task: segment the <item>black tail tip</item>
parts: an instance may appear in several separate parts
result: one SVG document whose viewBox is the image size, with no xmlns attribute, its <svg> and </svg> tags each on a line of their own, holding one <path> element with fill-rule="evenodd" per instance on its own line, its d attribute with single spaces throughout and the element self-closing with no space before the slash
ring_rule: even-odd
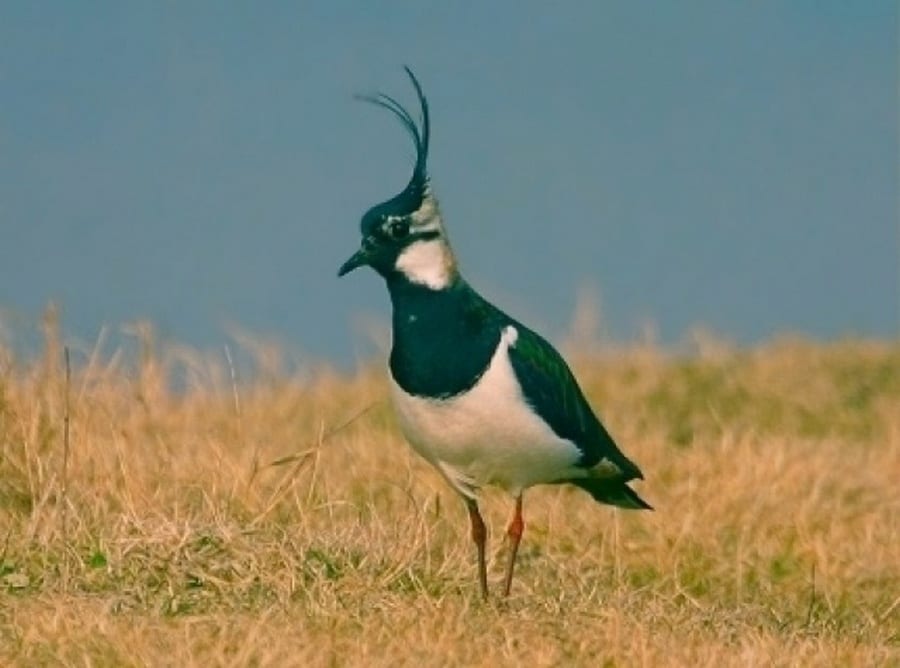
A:
<svg viewBox="0 0 900 668">
<path fill-rule="evenodd" d="M 631 488 L 623 482 L 613 483 L 607 480 L 593 479 L 587 479 L 571 480 L 570 482 L 589 493 L 598 502 L 625 509 L 642 510 L 655 510 L 652 506 L 644 500 Z"/>
<path fill-rule="evenodd" d="M 627 499 L 627 505 L 621 505 L 618 507 L 640 510 L 655 510 L 651 505 L 642 498 L 632 489 L 627 485 L 622 485 L 624 494 L 623 497 Z"/>
</svg>

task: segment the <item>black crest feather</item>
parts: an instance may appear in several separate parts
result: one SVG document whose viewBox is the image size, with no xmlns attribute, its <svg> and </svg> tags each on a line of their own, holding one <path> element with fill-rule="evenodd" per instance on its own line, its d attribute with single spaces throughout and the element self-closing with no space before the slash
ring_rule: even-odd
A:
<svg viewBox="0 0 900 668">
<path fill-rule="evenodd" d="M 394 98 L 384 93 L 364 94 L 355 95 L 356 99 L 370 103 L 388 110 L 398 118 L 413 140 L 416 152 L 416 162 L 410 182 L 402 192 L 384 205 L 386 209 L 390 208 L 401 214 L 410 213 L 418 209 L 426 193 L 428 184 L 427 163 L 430 134 L 430 121 L 428 104 L 419 81 L 409 67 L 403 66 L 416 91 L 421 110 L 420 123 L 417 123 L 408 110 Z"/>
</svg>

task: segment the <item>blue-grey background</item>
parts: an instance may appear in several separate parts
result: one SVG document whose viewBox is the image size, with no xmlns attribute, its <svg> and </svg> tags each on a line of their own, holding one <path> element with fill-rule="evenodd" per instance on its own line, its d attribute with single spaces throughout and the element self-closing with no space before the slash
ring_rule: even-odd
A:
<svg viewBox="0 0 900 668">
<path fill-rule="evenodd" d="M 7 337 L 27 339 L 48 300 L 61 304 L 66 334 L 91 342 L 104 324 L 113 331 L 136 317 L 154 321 L 165 337 L 203 347 L 221 345 L 230 324 L 275 337 L 313 357 L 344 362 L 366 350 L 359 314 L 387 319 L 388 300 L 380 279 L 363 271 L 338 281 L 335 269 L 358 245 L 358 219 L 367 207 L 396 193 L 408 179 L 413 150 L 401 127 L 383 111 L 354 101 L 351 94 L 382 89 L 411 104 L 414 99 L 400 65 L 411 64 L 424 85 L 433 109 L 432 177 L 464 273 L 485 294 L 555 338 L 567 330 L 580 286 L 593 286 L 601 296 L 604 330 L 618 339 L 634 339 L 644 321 L 656 322 L 663 341 L 675 341 L 697 323 L 741 342 L 754 342 L 787 330 L 824 338 L 898 335 L 898 10 L 894 1 L 690 2 L 436 3 L 419 2 L 191 3 L 157 2 L 2 3 L 0 18 L 0 310 Z"/>
</svg>

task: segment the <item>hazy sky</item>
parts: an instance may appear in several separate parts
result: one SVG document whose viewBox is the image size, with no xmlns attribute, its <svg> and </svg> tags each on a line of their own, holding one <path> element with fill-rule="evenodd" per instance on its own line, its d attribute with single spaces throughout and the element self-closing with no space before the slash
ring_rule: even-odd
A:
<svg viewBox="0 0 900 668">
<path fill-rule="evenodd" d="M 381 279 L 363 270 L 338 281 L 335 270 L 358 245 L 358 220 L 365 209 L 404 187 L 412 165 L 412 146 L 398 123 L 382 110 L 353 101 L 352 93 L 383 90 L 407 102 L 415 100 L 400 65 L 409 63 L 423 83 L 433 111 L 431 174 L 464 274 L 484 294 L 554 338 L 566 331 L 580 286 L 593 286 L 602 297 L 604 328 L 617 339 L 633 339 L 645 321 L 657 322 L 663 341 L 674 341 L 698 323 L 744 343 L 792 330 L 823 338 L 857 335 L 898 336 L 898 20 L 896 2 L 570 2 L 430 3 L 336 2 L 231 3 L 123 2 L 34 3 L 5 1 L 0 11 L 0 318 L 17 339 L 27 336 L 49 299 L 61 303 L 68 334 L 91 342 L 104 323 L 116 332 L 124 321 L 147 317 L 169 338 L 203 347 L 223 344 L 229 322 L 276 338 L 312 356 L 346 361 L 369 349 L 360 320 L 388 318 L 389 301 Z"/>
</svg>

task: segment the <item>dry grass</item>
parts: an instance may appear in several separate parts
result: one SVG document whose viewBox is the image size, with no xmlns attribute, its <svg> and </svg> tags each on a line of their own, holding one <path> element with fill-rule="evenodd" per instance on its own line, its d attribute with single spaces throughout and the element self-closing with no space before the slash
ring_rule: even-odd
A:
<svg viewBox="0 0 900 668">
<path fill-rule="evenodd" d="M 440 480 L 401 441 L 388 410 L 380 368 L 364 368 L 350 378 L 323 369 L 289 378 L 270 369 L 255 380 L 234 384 L 226 358 L 146 344 L 140 364 L 128 365 L 118 356 L 72 355 L 70 454 L 64 462 L 65 374 L 59 345 L 51 331 L 45 357 L 27 365 L 0 351 L 0 665 L 142 666 L 509 665 L 880 665 L 900 663 L 900 348 L 895 344 L 858 342 L 821 345 L 788 340 L 739 351 L 706 346 L 690 357 L 640 347 L 575 360 L 586 390 L 619 440 L 648 474 L 640 492 L 659 509 L 654 513 L 628 513 L 601 507 L 576 490 L 541 487 L 526 494 L 526 528 L 513 595 L 507 602 L 480 603 L 465 511 Z M 508 498 L 488 492 L 484 504 L 492 530 L 492 585 L 498 590 Z M 179 376 L 182 392 L 166 389 L 172 376 Z"/>
</svg>

